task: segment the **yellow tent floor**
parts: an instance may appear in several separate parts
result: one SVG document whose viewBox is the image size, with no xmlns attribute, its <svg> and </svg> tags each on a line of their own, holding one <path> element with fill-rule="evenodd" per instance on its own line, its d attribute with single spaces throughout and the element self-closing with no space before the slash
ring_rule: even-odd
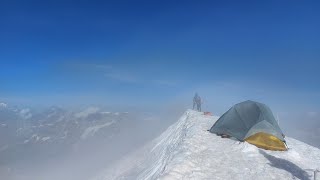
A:
<svg viewBox="0 0 320 180">
<path fill-rule="evenodd" d="M 258 147 L 261 148 L 268 150 L 281 151 L 286 151 L 287 149 L 284 142 L 282 141 L 278 138 L 270 134 L 262 132 L 259 132 L 245 139 L 245 141 Z"/>
</svg>

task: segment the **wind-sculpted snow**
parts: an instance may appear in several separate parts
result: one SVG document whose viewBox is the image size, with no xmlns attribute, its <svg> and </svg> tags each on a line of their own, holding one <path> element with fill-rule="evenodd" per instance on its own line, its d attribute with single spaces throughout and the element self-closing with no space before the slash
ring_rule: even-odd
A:
<svg viewBox="0 0 320 180">
<path fill-rule="evenodd" d="M 251 179 L 257 180 L 274 179 L 276 180 L 281 179 L 314 179 L 313 175 L 315 170 L 320 168 L 320 150 L 291 138 L 286 138 L 289 150 L 285 152 L 263 150 L 245 142 L 241 142 L 230 139 L 220 137 L 207 131 L 219 117 L 206 116 L 201 113 L 190 110 L 188 110 L 178 121 L 167 129 L 163 134 L 146 146 L 118 162 L 115 166 L 106 170 L 94 180 L 126 179 L 166 179 L 170 180 L 179 179 L 219 179 L 223 180 L 230 179 L 242 179 L 246 180 Z"/>
</svg>

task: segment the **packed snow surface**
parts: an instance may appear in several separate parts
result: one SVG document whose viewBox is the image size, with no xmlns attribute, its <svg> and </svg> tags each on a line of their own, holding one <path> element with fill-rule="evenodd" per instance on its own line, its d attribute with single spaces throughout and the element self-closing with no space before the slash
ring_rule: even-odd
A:
<svg viewBox="0 0 320 180">
<path fill-rule="evenodd" d="M 316 148 L 291 138 L 286 138 L 289 150 L 284 152 L 263 150 L 245 142 L 241 142 L 230 139 L 220 137 L 207 131 L 219 117 L 206 116 L 199 112 L 188 110 L 178 121 L 167 129 L 163 134 L 141 149 L 129 155 L 110 168 L 104 171 L 98 176 L 92 179 L 98 180 L 127 179 L 166 179 L 170 180 L 181 179 L 207 179 L 214 180 L 239 179 L 246 180 L 250 179 L 259 180 L 272 179 L 276 180 L 283 179 L 308 179 L 313 180 L 316 169 L 320 169 L 320 150 Z"/>
</svg>

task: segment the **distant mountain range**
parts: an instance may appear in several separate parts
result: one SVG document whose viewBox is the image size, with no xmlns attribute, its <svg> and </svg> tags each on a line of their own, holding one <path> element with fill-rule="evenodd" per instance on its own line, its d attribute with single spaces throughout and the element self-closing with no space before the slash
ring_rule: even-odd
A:
<svg viewBox="0 0 320 180">
<path fill-rule="evenodd" d="M 30 108 L 20 108 L 15 106 L 11 106 L 4 103 L 0 103 L 0 167 L 10 167 L 14 167 L 21 162 L 40 162 L 60 156 L 63 154 L 73 154 L 85 151 L 89 152 L 93 149 L 98 148 L 111 154 L 114 151 L 125 152 L 127 147 L 138 145 L 148 138 L 141 135 L 140 139 L 136 138 L 128 142 L 124 142 L 123 139 L 140 136 L 137 132 L 148 131 L 143 128 L 143 125 L 152 123 L 153 117 L 150 113 L 122 112 L 110 112 L 98 107 L 90 107 L 80 110 L 68 110 L 55 106 L 41 110 Z M 0 168 L 0 174 L 4 174 L 3 173 Z"/>
</svg>

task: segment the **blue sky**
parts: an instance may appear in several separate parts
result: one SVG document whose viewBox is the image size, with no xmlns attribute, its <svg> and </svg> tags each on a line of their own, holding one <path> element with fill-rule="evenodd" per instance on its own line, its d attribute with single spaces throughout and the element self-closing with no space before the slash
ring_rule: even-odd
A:
<svg viewBox="0 0 320 180">
<path fill-rule="evenodd" d="M 202 1 L 103 1 L 12 1 L 0 1 L 0 100 L 14 103 L 43 104 L 76 103 L 135 104 L 147 105 L 171 101 L 192 98 L 194 92 L 197 91 L 214 104 L 218 98 L 220 104 L 229 105 L 243 99 L 254 99 L 268 102 L 276 107 L 285 106 L 313 111 L 318 111 L 320 106 L 319 60 L 320 54 L 320 3 L 315 1 Z M 216 106 L 210 104 L 208 109 Z M 294 104 L 299 100 L 299 105 Z"/>
</svg>

